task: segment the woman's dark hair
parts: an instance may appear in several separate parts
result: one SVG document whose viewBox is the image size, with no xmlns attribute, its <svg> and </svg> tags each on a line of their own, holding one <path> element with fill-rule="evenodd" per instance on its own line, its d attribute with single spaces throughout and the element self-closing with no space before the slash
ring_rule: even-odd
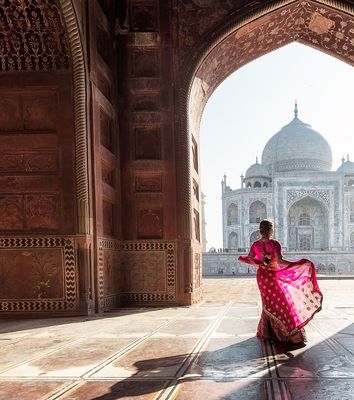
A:
<svg viewBox="0 0 354 400">
<path fill-rule="evenodd" d="M 260 233 L 263 237 L 263 235 L 267 235 L 271 228 L 272 230 L 273 228 L 273 222 L 270 220 L 265 219 L 267 220 L 263 220 L 260 222 L 259 231 L 260 229 Z"/>
</svg>

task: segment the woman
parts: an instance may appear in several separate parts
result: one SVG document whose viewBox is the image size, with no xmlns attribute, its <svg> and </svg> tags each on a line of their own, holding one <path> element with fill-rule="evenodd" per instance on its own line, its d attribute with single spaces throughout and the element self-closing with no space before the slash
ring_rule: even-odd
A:
<svg viewBox="0 0 354 400">
<path fill-rule="evenodd" d="M 257 336 L 262 339 L 275 339 L 283 342 L 288 341 L 295 343 L 306 342 L 306 337 L 303 327 L 312 319 L 315 313 L 321 310 L 323 296 L 318 286 L 314 264 L 307 259 L 291 262 L 283 260 L 280 243 L 272 239 L 273 231 L 273 223 L 267 219 L 260 222 L 261 239 L 253 243 L 248 256 L 239 256 L 240 261 L 257 266 L 257 281 L 262 300 L 262 312 L 257 331 Z"/>
</svg>

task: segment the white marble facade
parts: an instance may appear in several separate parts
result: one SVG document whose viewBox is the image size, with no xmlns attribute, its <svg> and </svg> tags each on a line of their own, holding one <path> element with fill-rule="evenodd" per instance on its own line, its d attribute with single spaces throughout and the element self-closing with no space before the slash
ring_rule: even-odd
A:
<svg viewBox="0 0 354 400">
<path fill-rule="evenodd" d="M 233 190 L 229 187 L 225 175 L 222 182 L 223 232 L 223 247 L 229 251 L 247 251 L 251 243 L 259 237 L 259 222 L 266 217 L 275 222 L 275 238 L 281 242 L 284 251 L 297 252 L 327 252 L 354 251 L 354 162 L 344 159 L 337 170 L 332 171 L 332 155 L 330 147 L 321 134 L 299 119 L 296 104 L 294 119 L 271 138 L 266 145 L 262 154 L 262 163 L 257 162 L 247 169 L 245 176 L 241 176 L 241 188 Z"/>
</svg>

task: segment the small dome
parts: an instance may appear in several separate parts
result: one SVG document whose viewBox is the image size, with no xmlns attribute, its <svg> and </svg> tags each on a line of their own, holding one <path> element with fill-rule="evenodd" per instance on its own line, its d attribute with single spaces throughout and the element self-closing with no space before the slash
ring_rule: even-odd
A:
<svg viewBox="0 0 354 400">
<path fill-rule="evenodd" d="M 259 178 L 260 177 L 265 177 L 269 178 L 270 176 L 267 168 L 263 165 L 258 163 L 258 157 L 256 160 L 256 163 L 250 166 L 247 170 L 245 176 L 246 179 L 255 177 Z"/>
<path fill-rule="evenodd" d="M 274 171 L 282 172 L 296 170 L 309 170 L 326 171 L 331 170 L 332 164 L 332 154 L 331 149 L 328 143 L 322 135 L 313 129 L 310 125 L 303 122 L 298 118 L 297 104 L 295 104 L 294 118 L 289 124 L 285 126 L 269 140 L 264 149 L 262 155 L 262 164 L 271 170 L 274 165 Z"/>
<path fill-rule="evenodd" d="M 354 175 L 354 162 L 350 161 L 348 156 L 346 161 L 344 163 L 344 158 L 342 164 L 337 170 L 337 172 L 341 172 L 344 171 L 344 176 L 349 175 Z"/>
</svg>

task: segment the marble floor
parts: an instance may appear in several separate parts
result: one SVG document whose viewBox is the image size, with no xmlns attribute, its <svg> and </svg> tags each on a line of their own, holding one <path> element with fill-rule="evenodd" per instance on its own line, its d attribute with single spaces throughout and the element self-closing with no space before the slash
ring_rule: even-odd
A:
<svg viewBox="0 0 354 400">
<path fill-rule="evenodd" d="M 263 400 L 345 400 L 354 399 L 354 280 L 319 280 L 325 297 L 324 308 L 307 327 L 308 343 L 306 347 L 295 349 L 259 341 L 254 335 L 260 312 L 260 303 L 254 278 L 204 278 L 204 302 L 198 306 L 175 308 L 128 308 L 98 316 L 29 320 L 1 320 L 0 325 L 0 400 L 55 400 L 175 399 L 186 400 L 242 399 Z"/>
</svg>

